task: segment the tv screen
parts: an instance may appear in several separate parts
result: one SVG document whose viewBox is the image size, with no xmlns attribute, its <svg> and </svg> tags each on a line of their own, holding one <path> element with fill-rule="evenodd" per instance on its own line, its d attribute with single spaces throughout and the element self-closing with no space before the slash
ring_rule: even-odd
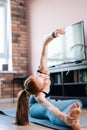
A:
<svg viewBox="0 0 87 130">
<path fill-rule="evenodd" d="M 75 62 L 77 63 L 82 61 L 83 59 L 84 61 L 86 57 L 85 52 L 85 45 L 84 30 L 84 21 L 81 21 L 79 22 L 69 26 L 65 27 L 65 35 L 62 35 L 58 37 L 53 39 L 53 40 L 48 46 L 48 58 L 47 56 L 48 62 L 48 66 L 52 66 L 60 64 Z"/>
</svg>

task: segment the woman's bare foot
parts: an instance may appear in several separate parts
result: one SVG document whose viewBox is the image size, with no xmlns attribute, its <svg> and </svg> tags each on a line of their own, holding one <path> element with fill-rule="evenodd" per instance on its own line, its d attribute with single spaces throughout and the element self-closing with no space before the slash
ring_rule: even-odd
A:
<svg viewBox="0 0 87 130">
<path fill-rule="evenodd" d="M 80 103 L 78 102 L 76 103 L 74 103 L 71 108 L 70 112 L 70 116 L 75 118 L 78 119 L 81 113 Z"/>
<path fill-rule="evenodd" d="M 72 126 L 73 130 L 80 130 L 79 118 L 81 113 L 80 103 L 78 102 L 74 104 L 73 104 L 70 111 L 70 117 L 71 117 L 75 118 L 75 122 Z"/>
</svg>

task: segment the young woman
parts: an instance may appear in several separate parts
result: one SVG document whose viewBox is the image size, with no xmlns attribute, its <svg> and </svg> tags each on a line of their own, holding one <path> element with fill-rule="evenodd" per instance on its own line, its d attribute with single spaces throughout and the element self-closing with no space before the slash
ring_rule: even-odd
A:
<svg viewBox="0 0 87 130">
<path fill-rule="evenodd" d="M 50 80 L 50 76 L 47 64 L 47 56 L 48 44 L 55 38 L 65 34 L 65 33 L 64 29 L 57 29 L 56 31 L 51 34 L 47 35 L 47 36 L 44 41 L 41 57 L 40 61 L 40 65 L 36 73 L 27 78 L 24 84 L 25 88 L 25 89 L 20 91 L 18 95 L 17 109 L 16 112 L 16 123 L 19 125 L 26 125 L 29 123 L 29 119 L 28 115 L 30 114 L 31 117 L 43 119 L 48 119 L 53 123 L 57 125 L 66 126 L 68 125 L 69 126 L 73 128 L 73 130 L 80 130 L 79 118 L 81 111 L 82 103 L 78 100 L 67 100 L 51 101 L 49 95 L 51 82 Z"/>
</svg>

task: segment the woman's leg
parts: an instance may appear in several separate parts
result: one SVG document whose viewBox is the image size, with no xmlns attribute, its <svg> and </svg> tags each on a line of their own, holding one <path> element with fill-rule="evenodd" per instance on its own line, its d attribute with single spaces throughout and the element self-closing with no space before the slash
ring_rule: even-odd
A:
<svg viewBox="0 0 87 130">
<path fill-rule="evenodd" d="M 80 100 L 61 100 L 56 102 L 55 100 L 53 103 L 58 109 L 61 109 L 59 110 L 67 114 L 70 114 L 71 107 L 74 103 L 79 102 L 81 107 L 82 107 L 82 104 Z M 48 111 L 47 114 L 48 117 L 51 122 L 57 125 L 66 126 L 68 125 L 64 123 L 64 122 L 57 118 L 52 114 Z"/>
<path fill-rule="evenodd" d="M 33 104 L 37 103 L 32 94 L 29 99 L 29 109 Z"/>
<path fill-rule="evenodd" d="M 46 113 L 47 111 L 43 106 L 38 103 L 37 102 L 32 95 L 31 97 L 30 95 L 29 104 L 29 113 L 31 117 L 42 119 L 47 119 Z"/>
<path fill-rule="evenodd" d="M 82 107 L 82 102 L 81 101 L 77 99 L 78 100 L 72 99 L 74 100 L 67 100 L 64 102 L 62 103 L 65 104 L 66 104 L 66 106 L 63 110 L 63 112 L 66 112 L 64 113 L 69 114 L 72 106 L 73 104 L 79 102 L 80 106 L 81 109 Z"/>
<path fill-rule="evenodd" d="M 51 102 L 61 111 L 64 111 L 66 108 L 74 103 L 79 102 L 80 104 L 81 109 L 82 107 L 82 102 L 80 100 L 76 99 L 71 99 L 73 100 L 60 100 Z M 70 110 L 66 111 L 68 112 Z M 67 114 L 68 114 L 69 113 L 67 113 Z"/>
<path fill-rule="evenodd" d="M 30 108 L 29 115 L 30 113 L 30 116 L 35 118 L 42 119 L 47 119 L 48 118 L 46 112 L 47 114 L 47 109 L 46 109 L 41 105 L 38 103 L 34 103 Z"/>
<path fill-rule="evenodd" d="M 33 100 L 33 97 L 31 101 L 32 106 L 30 107 L 30 111 L 29 112 L 31 117 L 42 119 L 47 119 L 47 118 L 54 124 L 63 126 L 67 126 L 67 124 L 66 124 L 62 121 L 54 116 L 51 112 L 46 109 L 41 105 Z M 82 107 L 82 104 L 80 100 L 61 100 L 52 102 L 59 110 L 60 108 L 60 111 L 65 112 L 67 114 L 71 113 L 70 112 L 70 111 L 72 104 L 77 103 L 75 102 L 79 102 L 81 107 Z M 50 101 L 49 97 L 48 100 Z"/>
</svg>

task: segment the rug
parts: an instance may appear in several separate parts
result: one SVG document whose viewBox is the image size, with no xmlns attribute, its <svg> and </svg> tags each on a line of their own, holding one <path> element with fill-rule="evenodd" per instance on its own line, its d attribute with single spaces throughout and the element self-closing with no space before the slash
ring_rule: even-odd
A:
<svg viewBox="0 0 87 130">
<path fill-rule="evenodd" d="M 33 123 L 44 126 L 50 128 L 58 130 L 73 130 L 69 127 L 64 127 L 52 124 L 49 120 L 43 119 L 38 119 L 30 117 L 29 118 L 30 122 Z M 0 113 L 1 114 L 14 118 L 15 118 L 16 113 L 15 109 L 9 109 L 5 110 L 1 110 Z M 81 116 L 80 121 L 81 128 L 86 127 L 87 127 L 87 117 L 82 117 Z"/>
</svg>

